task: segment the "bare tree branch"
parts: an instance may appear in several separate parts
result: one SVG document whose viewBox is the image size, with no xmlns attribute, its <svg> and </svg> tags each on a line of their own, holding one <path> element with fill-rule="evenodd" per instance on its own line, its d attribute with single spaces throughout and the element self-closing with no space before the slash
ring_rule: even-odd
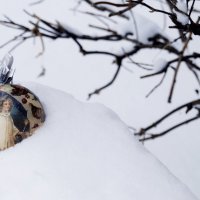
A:
<svg viewBox="0 0 200 200">
<path fill-rule="evenodd" d="M 186 125 L 189 123 L 194 121 L 200 118 L 200 116 L 196 116 L 194 117 L 193 117 L 189 119 L 177 124 L 162 132 L 158 134 L 148 134 L 148 136 L 146 137 L 144 137 L 140 139 L 138 139 L 142 142 L 149 140 L 155 139 L 165 135 L 175 129 L 181 126 Z"/>
<path fill-rule="evenodd" d="M 165 78 L 168 74 L 169 68 L 173 68 L 174 72 L 169 93 L 168 102 L 170 103 L 174 94 L 174 90 L 182 64 L 186 65 L 200 86 L 200 80 L 199 76 L 200 68 L 199 64 L 200 54 L 199 52 L 186 53 L 191 41 L 193 35 L 200 36 L 200 27 L 199 20 L 193 20 L 193 13 L 198 11 L 195 4 L 195 0 L 191 0 L 190 8 L 186 4 L 187 10 L 181 10 L 175 1 L 165 1 L 166 5 L 164 5 L 159 9 L 142 0 L 128 0 L 123 3 L 115 3 L 108 1 L 102 1 L 95 3 L 91 0 L 80 0 L 78 3 L 79 7 L 82 2 L 90 5 L 93 11 L 78 11 L 76 6 L 74 10 L 80 13 L 86 14 L 100 22 L 100 24 L 88 24 L 90 28 L 97 30 L 98 34 L 84 34 L 64 25 L 58 21 L 52 22 L 48 21 L 37 15 L 24 11 L 30 19 L 26 25 L 16 22 L 7 17 L 3 20 L 0 20 L 0 24 L 20 32 L 15 36 L 0 46 L 2 48 L 8 45 L 12 45 L 10 51 L 12 51 L 26 41 L 32 38 L 39 38 L 41 45 L 41 51 L 38 56 L 45 52 L 45 37 L 52 40 L 63 39 L 68 39 L 74 42 L 82 55 L 96 55 L 107 56 L 111 58 L 116 66 L 116 69 L 108 82 L 99 87 L 92 92 L 88 94 L 88 99 L 95 95 L 97 95 L 115 83 L 121 71 L 122 67 L 129 62 L 134 67 L 138 67 L 147 70 L 151 73 L 141 76 L 141 79 L 149 77 L 161 76 L 161 80 L 152 89 L 147 95 L 148 98 L 157 88 L 161 86 Z M 143 10 L 148 11 L 153 14 L 158 13 L 170 19 L 172 24 L 167 28 L 172 28 L 177 30 L 178 34 L 172 39 L 160 31 L 151 34 L 144 40 L 139 40 L 142 26 L 136 20 L 134 10 L 139 4 Z M 199 99 L 178 107 L 167 114 L 163 115 L 161 118 L 145 128 L 142 128 L 137 134 L 142 142 L 144 141 L 160 137 L 183 125 L 187 124 L 198 119 L 199 114 L 176 124 L 159 133 L 149 133 L 149 131 L 159 125 L 175 113 L 182 109 L 187 109 L 187 113 L 190 109 L 194 109 L 196 105 L 200 104 Z M 137 61 L 136 55 L 145 52 L 145 50 L 158 50 L 171 55 L 171 60 L 167 60 L 165 65 L 157 69 L 151 62 L 147 63 L 145 59 L 141 61 Z M 96 42 L 106 44 L 118 44 L 122 45 L 120 51 L 112 51 L 104 46 L 100 49 L 95 47 Z M 116 27 L 119 19 L 128 25 L 133 27 L 126 31 L 121 31 Z M 187 23 L 182 23 L 178 16 L 179 13 L 188 19 Z M 184 44 L 181 50 L 173 44 L 179 40 Z M 89 41 L 94 44 L 93 48 L 88 49 L 83 41 Z M 128 43 L 131 48 L 126 49 L 122 44 Z M 42 3 L 38 1 L 32 4 Z M 46 72 L 43 70 L 41 76 Z M 113 19 L 106 16 L 113 16 Z M 115 27 L 112 26 L 114 23 Z"/>
<path fill-rule="evenodd" d="M 145 128 L 141 128 L 139 132 L 138 132 L 134 134 L 139 136 L 141 141 L 143 141 L 157 138 L 167 134 L 168 133 L 173 130 L 181 126 L 189 123 L 199 118 L 200 118 L 200 115 L 198 110 L 198 115 L 184 121 L 175 125 L 164 131 L 160 133 L 155 134 L 149 133 L 147 132 L 150 130 L 156 127 L 162 123 L 164 121 L 170 117 L 175 113 L 183 109 L 186 109 L 186 113 L 187 113 L 192 109 L 193 109 L 197 108 L 195 107 L 200 105 L 200 99 L 199 99 L 192 101 L 188 103 L 182 105 L 174 109 L 168 113 L 161 117 L 161 118 L 154 122 L 150 125 Z"/>
</svg>

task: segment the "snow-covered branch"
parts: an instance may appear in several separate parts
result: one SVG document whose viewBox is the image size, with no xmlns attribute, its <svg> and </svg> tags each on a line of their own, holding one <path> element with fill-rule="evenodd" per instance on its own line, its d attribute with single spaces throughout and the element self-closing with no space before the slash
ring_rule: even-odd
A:
<svg viewBox="0 0 200 200">
<path fill-rule="evenodd" d="M 166 53 L 170 55 L 170 59 L 160 57 L 153 63 L 147 63 L 149 67 L 149 73 L 141 76 L 141 79 L 149 77 L 161 76 L 160 82 L 152 88 L 147 97 L 155 91 L 164 82 L 165 78 L 168 74 L 169 69 L 173 70 L 171 86 L 169 93 L 168 102 L 171 102 L 174 94 L 174 89 L 177 82 L 177 77 L 183 64 L 188 68 L 200 86 L 200 80 L 199 75 L 200 67 L 197 62 L 200 57 L 199 52 L 188 52 L 187 50 L 194 35 L 200 36 L 200 27 L 199 20 L 195 19 L 193 14 L 197 9 L 195 6 L 195 1 L 177 0 L 164 1 L 165 5 L 168 9 L 157 8 L 154 4 L 150 4 L 148 1 L 138 0 L 139 1 L 127 0 L 124 4 L 119 1 L 115 2 L 107 1 L 95 2 L 91 0 L 84 0 L 80 1 L 90 6 L 92 10 L 81 13 L 90 15 L 91 19 L 98 19 L 101 24 L 88 24 L 90 28 L 96 30 L 95 34 L 83 32 L 63 23 L 58 20 L 54 22 L 47 20 L 42 17 L 35 14 L 31 14 L 25 11 L 29 18 L 28 25 L 22 24 L 7 17 L 3 20 L 0 20 L 0 23 L 5 26 L 19 31 L 19 34 L 9 40 L 0 46 L 2 48 L 8 45 L 12 44 L 11 51 L 26 41 L 32 38 L 39 38 L 41 43 L 42 49 L 38 56 L 45 52 L 45 37 L 52 40 L 63 39 L 67 39 L 72 40 L 79 50 L 82 55 L 92 55 L 107 56 L 111 58 L 116 66 L 116 69 L 109 81 L 88 94 L 88 98 L 101 93 L 104 90 L 112 85 L 117 79 L 122 67 L 130 60 L 134 67 L 139 66 L 145 70 L 141 63 L 145 63 L 136 60 L 136 55 L 144 52 L 147 50 L 158 50 Z M 146 13 L 148 9 L 153 14 L 157 13 L 169 17 L 172 24 L 167 24 L 167 28 L 173 28 L 178 30 L 177 37 L 172 38 L 165 33 L 152 21 L 146 18 L 132 14 L 134 10 L 140 6 Z M 194 118 L 187 120 L 168 129 L 159 135 L 161 136 L 176 128 L 199 118 L 195 116 Z M 120 44 L 121 48 L 111 50 L 105 45 L 105 41 L 108 44 Z M 94 44 L 93 47 L 88 48 L 84 41 L 89 41 Z M 96 47 L 96 43 L 103 44 L 101 48 Z M 147 130 L 143 130 L 139 134 L 141 137 Z M 156 138 L 159 136 L 152 135 L 150 139 Z M 80 12 L 76 7 L 75 11 Z M 175 44 L 180 41 L 179 45 Z"/>
</svg>

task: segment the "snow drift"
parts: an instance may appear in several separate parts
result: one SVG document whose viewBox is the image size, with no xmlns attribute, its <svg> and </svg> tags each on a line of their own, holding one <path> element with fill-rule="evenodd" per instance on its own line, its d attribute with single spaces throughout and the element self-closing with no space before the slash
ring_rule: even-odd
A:
<svg viewBox="0 0 200 200">
<path fill-rule="evenodd" d="M 14 147 L 0 153 L 0 199 L 3 200 L 102 200 L 145 200 L 149 199 L 156 200 L 194 200 L 196 199 L 188 189 L 179 181 L 155 158 L 136 140 L 127 127 L 113 112 L 101 105 L 97 104 L 88 104 L 79 102 L 69 95 L 63 92 L 40 85 L 30 83 L 25 85 L 39 96 L 44 105 L 47 115 L 47 119 L 44 126 L 38 130 L 36 134 Z"/>
</svg>

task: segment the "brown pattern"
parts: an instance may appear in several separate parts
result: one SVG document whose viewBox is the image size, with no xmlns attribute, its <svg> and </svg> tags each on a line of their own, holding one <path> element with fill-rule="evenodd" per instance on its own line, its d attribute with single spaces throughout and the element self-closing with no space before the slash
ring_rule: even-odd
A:
<svg viewBox="0 0 200 200">
<path fill-rule="evenodd" d="M 16 136 L 15 134 L 15 143 L 19 143 L 20 142 L 24 139 L 32 135 L 35 131 L 38 128 L 44 123 L 45 119 L 46 116 L 42 105 L 40 101 L 36 95 L 34 94 L 28 89 L 20 85 L 16 85 L 6 84 L 0 86 L 0 92 L 4 92 L 4 93 L 9 95 L 21 104 L 21 105 L 25 110 L 27 114 L 27 119 L 24 121 L 22 118 L 24 125 L 25 123 L 25 129 L 23 132 L 19 132 Z M 19 118 L 20 120 L 20 115 Z"/>
</svg>

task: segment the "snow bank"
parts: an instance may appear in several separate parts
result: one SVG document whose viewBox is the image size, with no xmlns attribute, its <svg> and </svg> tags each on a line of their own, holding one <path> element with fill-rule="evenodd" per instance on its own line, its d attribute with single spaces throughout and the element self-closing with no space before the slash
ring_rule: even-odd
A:
<svg viewBox="0 0 200 200">
<path fill-rule="evenodd" d="M 14 147 L 0 153 L 0 199 L 3 200 L 105 200 L 145 200 L 149 199 L 156 200 L 192 200 L 196 199 L 186 187 L 181 183 L 156 159 L 139 143 L 129 131 L 127 127 L 113 112 L 101 105 L 95 104 L 88 104 L 79 102 L 67 94 L 63 92 L 40 85 L 32 84 L 25 84 L 29 88 L 39 96 L 44 105 L 46 110 L 47 118 L 45 125 L 37 131 L 37 133 Z"/>
</svg>

